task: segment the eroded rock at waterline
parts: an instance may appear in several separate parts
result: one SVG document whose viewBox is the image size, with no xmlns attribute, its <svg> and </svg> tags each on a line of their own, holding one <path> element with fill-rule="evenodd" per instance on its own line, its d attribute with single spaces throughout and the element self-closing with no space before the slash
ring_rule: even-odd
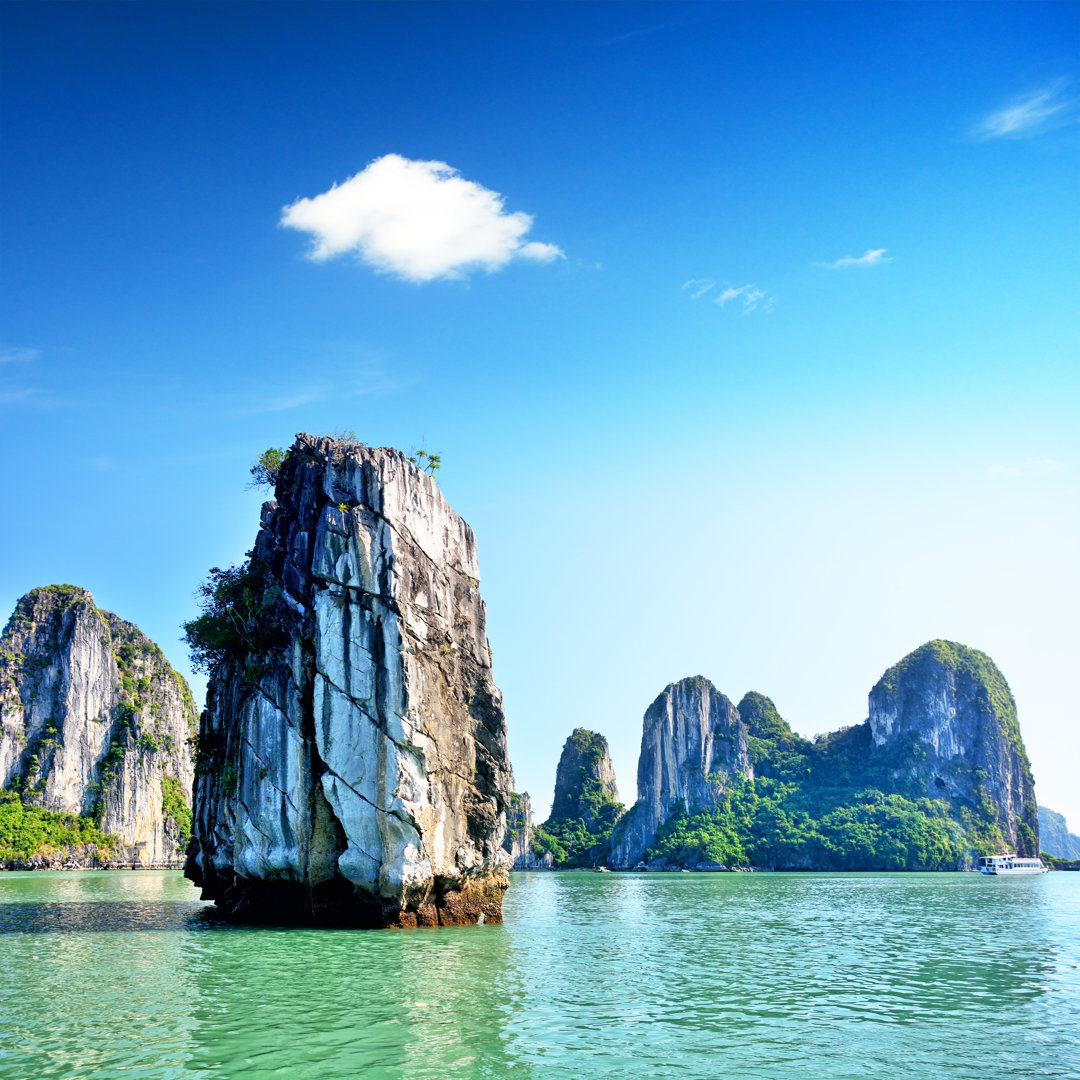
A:
<svg viewBox="0 0 1080 1080">
<path fill-rule="evenodd" d="M 512 784 L 501 695 L 493 681 L 473 531 L 446 503 L 432 478 L 393 448 L 372 449 L 354 441 L 299 435 L 282 467 L 249 562 L 218 595 L 218 606 L 194 637 L 215 661 L 200 733 L 193 842 L 185 872 L 225 911 L 240 918 L 401 926 L 499 921 L 510 859 L 502 847 Z"/>
<path fill-rule="evenodd" d="M 160 649 L 135 626 L 97 607 L 89 591 L 73 585 L 54 585 L 33 589 L 19 601 L 0 639 L 0 785 L 27 807 L 77 817 L 76 832 L 85 834 L 89 823 L 103 835 L 90 845 L 78 834 L 65 844 L 63 823 L 50 820 L 40 850 L 9 851 L 7 864 L 23 868 L 73 868 L 87 866 L 177 867 L 182 864 L 189 831 L 193 767 L 191 743 L 196 723 L 195 707 L 186 681 L 173 670 Z"/>
</svg>

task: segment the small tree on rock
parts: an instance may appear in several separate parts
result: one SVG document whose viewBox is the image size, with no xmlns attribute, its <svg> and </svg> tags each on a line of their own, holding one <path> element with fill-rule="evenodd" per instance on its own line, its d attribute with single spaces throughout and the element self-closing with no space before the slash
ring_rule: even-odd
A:
<svg viewBox="0 0 1080 1080">
<path fill-rule="evenodd" d="M 262 453 L 249 470 L 252 477 L 249 487 L 253 488 L 263 486 L 275 487 L 281 468 L 288 458 L 289 450 L 282 448 L 270 448 Z"/>
</svg>

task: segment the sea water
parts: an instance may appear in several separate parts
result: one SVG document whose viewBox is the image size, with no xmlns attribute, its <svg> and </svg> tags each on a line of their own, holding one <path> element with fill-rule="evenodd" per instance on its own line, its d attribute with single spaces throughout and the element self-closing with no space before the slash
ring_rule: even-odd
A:
<svg viewBox="0 0 1080 1080">
<path fill-rule="evenodd" d="M 1080 1077 L 1080 873 L 1006 879 L 966 874 L 515 874 L 506 900 L 504 925 L 400 931 L 364 931 L 234 927 L 222 922 L 178 872 L 0 873 L 0 1077 L 131 1080 L 191 1077 L 389 1080 L 655 1078 L 858 1080 L 910 1078 Z"/>
</svg>

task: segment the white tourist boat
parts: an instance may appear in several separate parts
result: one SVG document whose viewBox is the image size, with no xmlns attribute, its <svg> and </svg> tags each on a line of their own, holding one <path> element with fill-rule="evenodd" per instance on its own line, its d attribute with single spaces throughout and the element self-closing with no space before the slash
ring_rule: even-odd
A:
<svg viewBox="0 0 1080 1080">
<path fill-rule="evenodd" d="M 1048 868 L 1043 862 L 1041 858 L 1033 857 L 1022 857 L 1012 853 L 1006 852 L 999 855 L 986 856 L 979 858 L 978 869 L 981 874 L 1000 876 L 1004 875 L 1011 876 L 1041 874 L 1047 872 Z"/>
</svg>

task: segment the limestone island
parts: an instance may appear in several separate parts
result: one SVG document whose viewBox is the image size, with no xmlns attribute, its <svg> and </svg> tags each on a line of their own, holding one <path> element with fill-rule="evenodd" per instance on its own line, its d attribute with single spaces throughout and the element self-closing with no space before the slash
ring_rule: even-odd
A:
<svg viewBox="0 0 1080 1080">
<path fill-rule="evenodd" d="M 204 592 L 204 614 L 186 627 L 196 658 L 210 670 L 207 705 L 201 721 L 195 780 L 193 840 L 184 871 L 225 914 L 241 919 L 361 926 L 425 926 L 500 921 L 510 862 L 502 848 L 512 784 L 502 697 L 493 680 L 473 531 L 449 506 L 429 474 L 394 448 L 373 449 L 352 438 L 299 436 L 274 472 L 276 499 L 263 505 L 261 528 L 246 564 L 213 572 Z"/>
</svg>

